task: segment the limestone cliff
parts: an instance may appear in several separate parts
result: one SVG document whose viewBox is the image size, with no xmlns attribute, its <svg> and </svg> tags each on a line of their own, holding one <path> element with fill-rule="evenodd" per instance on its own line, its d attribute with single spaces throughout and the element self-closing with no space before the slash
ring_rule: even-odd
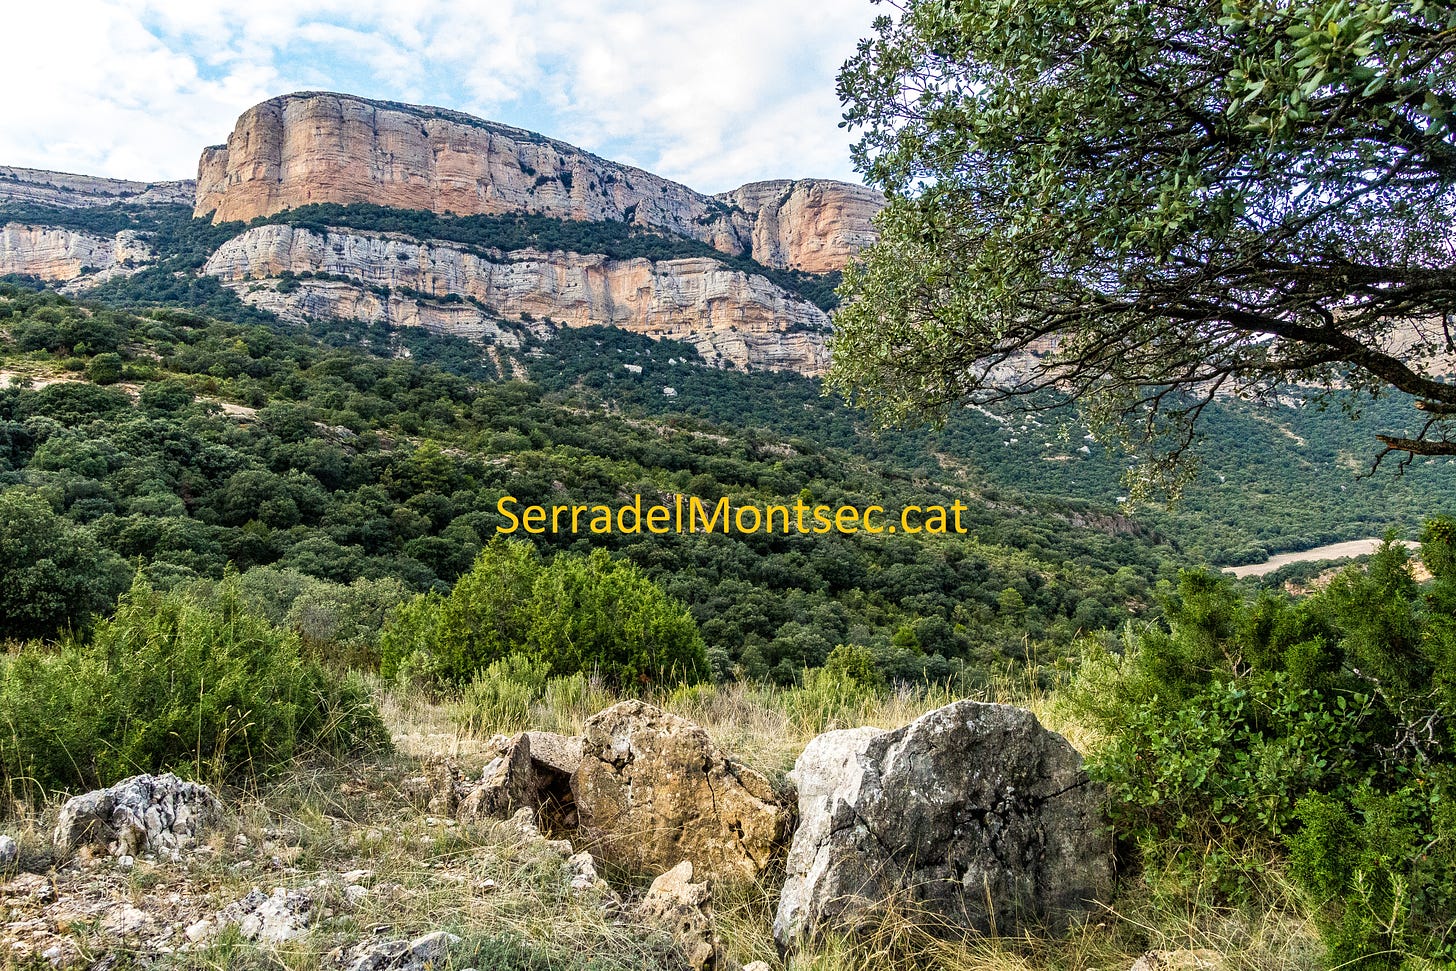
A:
<svg viewBox="0 0 1456 971">
<path fill-rule="evenodd" d="M 28 202 L 70 208 L 81 208 L 119 203 L 150 204 L 154 203 L 191 204 L 194 200 L 197 184 L 191 180 L 152 183 L 103 178 L 0 165 L 0 202 Z"/>
<path fill-rule="evenodd" d="M 723 204 L 640 169 L 614 163 L 554 139 L 448 110 L 375 101 L 339 94 L 308 92 L 272 98 L 241 115 L 226 146 L 205 149 L 199 169 L 195 214 L 213 213 L 215 221 L 251 218 L 310 203 L 366 203 L 463 215 L 527 212 L 568 219 L 635 222 L 698 239 L 735 255 L 748 249 L 748 222 Z"/>
<path fill-rule="evenodd" d="M 331 316 L 427 326 L 440 331 L 492 333 L 493 320 L 515 321 L 548 318 L 570 326 L 608 325 L 656 337 L 693 342 L 708 360 L 728 364 L 822 373 L 829 361 L 825 341 L 830 325 L 824 312 L 760 277 L 730 269 L 711 259 L 625 260 L 563 252 L 473 250 L 446 242 L 421 242 L 390 234 L 330 232 L 326 235 L 284 224 L 255 227 L 220 247 L 203 270 L 234 287 L 245 300 L 287 316 Z M 347 281 L 303 280 L 297 287 L 251 286 L 248 281 L 275 281 L 284 272 L 326 274 Z M 457 294 L 468 304 L 442 304 L 438 299 Z"/>
<path fill-rule="evenodd" d="M 857 252 L 874 241 L 876 233 L 871 219 L 885 203 L 883 195 L 865 187 L 825 180 L 775 181 L 752 183 L 714 197 L 752 216 L 752 251 L 755 259 L 766 265 L 786 267 L 812 273 L 825 273 L 842 269 Z"/>
<path fill-rule="evenodd" d="M 122 231 L 112 238 L 49 226 L 39 226 L 9 223 L 0 227 L 0 275 L 19 274 L 56 282 L 76 281 L 77 285 L 99 283 L 114 276 L 134 272 L 153 261 L 154 255 L 150 246 L 134 231 Z"/>
<path fill-rule="evenodd" d="M 822 272 L 837 269 L 870 237 L 868 218 L 878 206 L 878 195 L 860 187 L 825 181 L 756 184 L 716 198 L 636 168 L 608 161 L 569 144 L 458 112 L 321 92 L 305 92 L 273 98 L 248 110 L 239 119 L 226 145 L 204 149 L 199 166 L 195 213 L 218 221 L 251 219 L 310 203 L 365 203 L 462 215 L 525 212 L 566 219 L 629 222 L 699 240 L 732 255 L 750 255 L 767 265 Z"/>
</svg>

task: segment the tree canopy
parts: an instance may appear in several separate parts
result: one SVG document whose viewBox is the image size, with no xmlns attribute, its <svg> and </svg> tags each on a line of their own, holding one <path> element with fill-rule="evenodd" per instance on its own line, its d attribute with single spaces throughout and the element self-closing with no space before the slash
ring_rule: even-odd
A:
<svg viewBox="0 0 1456 971">
<path fill-rule="evenodd" d="M 1456 385 L 1449 378 L 1456 285 L 1450 234 L 1456 212 L 1456 63 L 1456 3 L 1331 1 L 1285 3 L 1233 0 L 1187 4 L 1093 0 L 1027 4 L 1016 0 L 908 0 L 880 19 L 838 78 L 847 124 L 864 132 L 855 150 L 857 168 L 888 194 L 879 240 L 845 278 L 832 384 L 893 418 L 1004 400 L 1035 407 L 1071 397 L 1147 454 L 1153 472 L 1177 470 L 1201 409 L 1218 393 L 1268 401 L 1291 385 L 1408 393 L 1422 412 L 1407 430 L 1379 435 L 1385 454 L 1456 454 Z"/>
</svg>

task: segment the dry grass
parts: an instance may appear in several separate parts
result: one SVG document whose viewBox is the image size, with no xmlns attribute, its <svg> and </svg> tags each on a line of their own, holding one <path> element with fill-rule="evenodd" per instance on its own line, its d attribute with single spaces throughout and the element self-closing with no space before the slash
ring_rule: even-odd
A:
<svg viewBox="0 0 1456 971">
<path fill-rule="evenodd" d="M 315 897 L 318 918 L 300 939 L 263 947 L 227 932 L 206 948 L 170 956 L 168 964 L 200 971 L 333 968 L 346 957 L 338 948 L 373 939 L 406 938 L 441 929 L 465 938 L 451 954 L 450 967 L 575 971 L 679 966 L 669 943 L 637 926 L 592 892 L 571 892 L 557 856 L 525 843 L 504 826 L 462 824 L 432 817 L 406 794 L 423 756 L 449 754 L 473 771 L 488 757 L 485 740 L 496 731 L 532 727 L 574 734 L 590 715 L 616 700 L 598 686 L 581 682 L 539 690 L 526 707 L 493 724 L 457 695 L 436 698 L 416 688 L 376 685 L 382 712 L 396 740 L 398 753 L 355 763 L 316 762 L 258 789 L 223 792 L 236 820 L 213 837 L 208 852 L 178 865 L 145 863 L 123 874 L 107 861 L 52 870 L 62 893 L 110 895 L 182 925 L 236 901 L 253 888 L 304 888 Z M 1223 907 L 1214 888 L 1197 886 L 1155 895 L 1137 878 L 1126 880 L 1116 905 L 1060 939 L 936 939 L 903 914 L 886 916 L 868 935 L 830 940 L 783 963 L 770 937 L 778 878 L 755 885 L 720 888 L 715 903 L 717 925 L 730 957 L 741 964 L 760 959 L 787 971 L 1003 971 L 1125 969 L 1147 948 L 1210 948 L 1226 956 L 1228 968 L 1297 971 L 1319 967 L 1319 945 L 1297 896 L 1273 869 L 1260 907 Z M 825 730 L 864 724 L 893 729 L 954 699 L 936 687 L 882 695 L 737 684 L 677 689 L 651 699 L 704 726 L 719 746 L 773 778 L 780 778 L 809 739 Z M 977 699 L 1020 704 L 1081 747 L 1093 740 L 1033 679 L 1004 678 L 989 685 Z M 80 957 L 89 963 L 111 954 L 132 962 L 156 955 L 146 942 L 107 939 L 92 922 L 69 927 Z M 26 869 L 44 872 L 58 862 L 43 855 L 55 804 L 5 823 L 26 852 Z M 354 902 L 346 898 L 341 874 L 362 869 L 369 894 Z M 20 966 L 0 948 L 0 967 Z"/>
</svg>

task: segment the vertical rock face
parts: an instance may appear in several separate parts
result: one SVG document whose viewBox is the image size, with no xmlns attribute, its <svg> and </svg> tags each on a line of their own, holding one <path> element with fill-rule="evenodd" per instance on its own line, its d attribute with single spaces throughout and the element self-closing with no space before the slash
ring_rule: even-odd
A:
<svg viewBox="0 0 1456 971">
<path fill-rule="evenodd" d="M 319 233 L 282 224 L 252 229 L 219 247 L 203 271 L 237 287 L 243 300 L 290 317 L 308 315 L 408 323 L 407 308 L 415 308 L 424 326 L 453 333 L 449 320 L 486 332 L 485 306 L 501 319 L 550 318 L 570 326 L 608 325 L 651 336 L 692 342 L 706 357 L 739 365 L 822 373 L 827 364 L 828 317 L 814 305 L 794 297 L 762 277 L 734 270 L 709 258 L 612 260 L 599 255 L 523 250 L 507 254 L 468 250 L 446 242 L 419 242 L 389 235 L 348 232 Z M 356 287 L 311 278 L 285 294 L 268 286 L 254 291 L 247 281 L 278 278 L 283 272 L 325 274 L 358 282 Z M 454 293 L 474 303 L 446 305 L 426 311 L 415 298 L 402 299 L 401 292 L 440 298 Z M 367 288 L 390 288 L 385 296 Z"/>
<path fill-rule="evenodd" d="M 583 835 L 597 858 L 641 872 L 661 872 L 685 860 L 703 875 L 716 880 L 751 880 L 770 864 L 784 840 L 790 816 L 763 777 L 720 752 L 700 726 L 639 701 L 625 701 L 594 716 L 585 724 L 582 758 L 571 782 Z"/>
<path fill-rule="evenodd" d="M 887 905 L 918 912 L 930 926 L 1006 934 L 1044 926 L 1057 931 L 1111 893 L 1111 838 L 1102 821 L 1103 793 L 1086 779 L 1080 757 L 1060 735 L 1044 730 L 1030 712 L 1008 706 L 959 702 L 927 714 L 893 733 L 862 729 L 829 733 L 812 741 L 795 765 L 801 820 L 789 854 L 786 882 L 774 924 L 775 939 L 788 949 L 832 926 L 852 931 L 869 922 Z"/>
<path fill-rule="evenodd" d="M 872 218 L 884 206 L 884 196 L 865 187 L 825 180 L 775 181 L 751 183 L 715 197 L 752 215 L 752 251 L 755 259 L 766 265 L 786 267 L 811 273 L 826 273 L 842 269 L 858 252 L 876 240 Z"/>
<path fill-rule="evenodd" d="M 526 212 L 564 219 L 627 222 L 699 240 L 731 255 L 750 255 L 764 264 L 818 273 L 838 269 L 874 235 L 868 220 L 881 203 L 879 195 L 862 187 L 827 181 L 757 183 L 714 198 L 634 167 L 614 163 L 560 141 L 449 110 L 376 101 L 342 94 L 303 91 L 265 101 L 242 114 L 226 144 L 204 149 L 199 164 L 194 214 L 222 221 L 245 220 L 312 203 L 364 203 L 461 215 Z"/>
<path fill-rule="evenodd" d="M 213 213 L 214 221 L 244 220 L 311 203 L 364 203 L 461 215 L 527 212 L 568 219 L 633 222 L 701 240 L 731 254 L 745 253 L 750 243 L 747 221 L 722 203 L 640 169 L 616 164 L 554 139 L 447 110 L 375 101 L 339 94 L 308 92 L 278 97 L 251 108 L 240 117 L 226 146 L 207 148 L 200 159 L 195 214 Z"/>
<path fill-rule="evenodd" d="M 115 275 L 139 269 L 153 261 L 153 250 L 137 233 L 127 230 L 109 237 L 50 226 L 39 226 L 11 223 L 0 226 L 0 275 L 15 274 L 34 276 L 47 281 L 72 281 L 88 273 L 88 282 L 100 282 Z"/>
</svg>

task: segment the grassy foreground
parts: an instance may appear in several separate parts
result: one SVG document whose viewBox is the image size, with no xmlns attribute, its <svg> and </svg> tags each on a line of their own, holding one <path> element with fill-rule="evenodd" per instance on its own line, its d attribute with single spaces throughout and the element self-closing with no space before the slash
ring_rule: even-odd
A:
<svg viewBox="0 0 1456 971">
<path fill-rule="evenodd" d="M 487 761 L 490 735 L 530 727 L 570 733 L 616 697 L 587 681 L 568 691 L 559 685 L 523 706 L 495 705 L 482 683 L 443 697 L 380 682 L 374 687 L 397 750 L 348 763 L 318 758 L 255 791 L 228 790 L 223 797 L 240 811 L 236 825 L 216 834 L 207 853 L 175 866 L 138 863 L 128 872 L 99 861 L 72 878 L 72 892 L 96 900 L 111 895 L 176 923 L 215 911 L 256 887 L 312 888 L 325 917 L 298 940 L 262 947 L 228 934 L 208 948 L 170 957 L 182 967 L 202 969 L 328 967 L 339 944 L 381 934 L 403 938 L 444 928 L 465 938 L 451 955 L 451 968 L 602 970 L 680 966 L 671 945 L 603 908 L 599 899 L 566 890 L 554 859 L 528 853 L 497 825 L 461 825 L 431 816 L 408 792 L 422 758 L 446 754 L 474 773 Z M 833 941 L 781 964 L 769 934 L 779 875 L 714 899 L 718 928 L 731 957 L 743 963 L 759 959 L 796 971 L 940 968 L 955 971 L 1127 968 L 1147 949 L 1205 948 L 1218 952 L 1230 968 L 1295 969 L 1321 966 L 1318 937 L 1294 890 L 1242 909 L 1222 906 L 1207 886 L 1154 895 L 1136 874 L 1125 874 L 1115 905 L 1062 940 L 1021 939 L 938 941 L 917 932 L 908 920 L 887 918 L 871 939 Z M 704 726 L 721 747 L 778 781 L 805 744 L 820 731 L 861 724 L 895 728 L 954 698 L 936 688 L 874 696 L 737 683 L 671 691 L 651 700 Z M 1097 740 L 1035 682 L 1007 677 L 991 683 L 976 699 L 1022 705 L 1083 750 Z M 70 928 L 77 956 L 89 962 L 117 951 L 115 941 L 81 925 Z M 25 851 L 40 852 L 55 805 L 25 816 L 18 836 Z M 370 890 L 345 902 L 341 873 Z M 149 949 L 140 940 L 130 941 L 137 959 Z"/>
<path fill-rule="evenodd" d="M 318 918 L 299 939 L 263 947 L 228 931 L 210 945 L 168 955 L 162 965 L 201 969 L 336 967 L 342 945 L 374 937 L 410 937 L 442 929 L 462 936 L 449 967 L 576 971 L 682 966 L 670 942 L 641 928 L 591 895 L 570 892 L 561 878 L 559 859 L 536 852 L 500 826 L 459 824 L 431 816 L 408 784 L 426 757 L 448 755 L 473 774 L 488 760 L 487 739 L 526 727 L 577 733 L 587 717 L 618 699 L 588 678 L 558 679 L 530 691 L 498 667 L 459 692 L 434 697 L 420 689 L 376 681 L 373 688 L 396 750 L 343 761 L 319 754 L 257 788 L 223 790 L 238 820 L 216 834 L 205 852 L 173 865 L 138 861 L 127 871 L 104 859 L 58 869 L 54 885 L 83 915 L 125 902 L 149 916 L 143 930 L 119 936 L 100 919 L 48 922 L 66 957 L 92 964 L 109 954 L 149 966 L 159 950 L 187 943 L 175 932 L 243 897 L 250 889 L 301 888 L 314 896 Z M 715 898 L 717 927 L 732 959 L 800 970 L 944 968 L 953 971 L 1126 968 L 1149 949 L 1208 948 L 1232 968 L 1293 969 L 1321 967 L 1322 949 L 1306 908 L 1275 868 L 1268 886 L 1285 889 L 1252 906 L 1222 904 L 1213 887 L 1150 881 L 1126 872 L 1115 904 L 1062 940 L 1020 939 L 938 941 L 916 931 L 911 921 L 890 916 L 868 940 L 835 940 L 781 964 L 769 932 L 781 873 Z M 894 729 L 954 699 L 946 689 L 859 692 L 841 682 L 812 678 L 798 689 L 748 683 L 680 688 L 650 699 L 704 726 L 719 746 L 778 782 L 808 740 L 825 730 L 864 724 Z M 1006 677 L 988 683 L 975 700 L 1021 704 L 1084 751 L 1098 739 L 1034 680 Z M 0 911 L 9 906 L 10 924 L 0 934 L 0 967 L 47 966 L 17 960 L 8 945 L 37 933 L 21 879 L 0 886 Z M 11 821 L 29 870 L 44 870 L 48 828 L 58 807 L 52 803 Z"/>
</svg>

